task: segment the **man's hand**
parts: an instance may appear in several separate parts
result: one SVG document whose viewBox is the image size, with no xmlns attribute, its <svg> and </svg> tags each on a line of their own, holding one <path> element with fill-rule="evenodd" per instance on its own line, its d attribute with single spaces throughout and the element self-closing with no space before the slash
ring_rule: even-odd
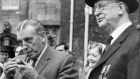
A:
<svg viewBox="0 0 140 79">
<path fill-rule="evenodd" d="M 24 62 L 22 62 L 26 65 L 18 65 L 18 68 L 15 75 L 15 79 L 19 79 L 16 75 L 16 74 L 20 75 L 18 76 L 23 78 L 21 79 L 37 79 L 38 78 L 38 74 L 34 69 L 33 67 Z"/>
<path fill-rule="evenodd" d="M 11 59 L 6 63 L 5 62 L 3 69 L 3 73 L 5 77 L 5 78 L 10 79 L 14 78 L 14 75 L 17 68 L 17 62 L 15 60 Z"/>
<path fill-rule="evenodd" d="M 14 77 L 14 79 L 37 79 L 38 75 L 38 74 L 34 69 L 34 68 L 26 63 L 27 62 L 16 60 L 11 60 L 7 62 L 4 66 L 4 73 L 7 79 L 10 79 L 9 76 L 12 77 Z"/>
</svg>

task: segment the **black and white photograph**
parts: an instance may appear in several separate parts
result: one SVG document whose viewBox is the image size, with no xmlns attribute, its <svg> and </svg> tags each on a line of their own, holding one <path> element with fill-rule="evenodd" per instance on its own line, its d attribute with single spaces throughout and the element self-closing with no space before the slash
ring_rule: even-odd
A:
<svg viewBox="0 0 140 79">
<path fill-rule="evenodd" d="M 0 0 L 0 79 L 140 79 L 140 0 Z"/>
</svg>

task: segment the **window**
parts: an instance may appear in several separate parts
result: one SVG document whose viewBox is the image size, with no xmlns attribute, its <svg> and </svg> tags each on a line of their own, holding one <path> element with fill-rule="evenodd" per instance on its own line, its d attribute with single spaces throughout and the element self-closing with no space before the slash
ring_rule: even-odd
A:
<svg viewBox="0 0 140 79">
<path fill-rule="evenodd" d="M 4 38 L 4 46 L 9 46 L 9 38 Z"/>
<path fill-rule="evenodd" d="M 2 0 L 2 2 L 1 9 L 4 10 L 18 10 L 19 8 L 19 0 Z"/>
</svg>

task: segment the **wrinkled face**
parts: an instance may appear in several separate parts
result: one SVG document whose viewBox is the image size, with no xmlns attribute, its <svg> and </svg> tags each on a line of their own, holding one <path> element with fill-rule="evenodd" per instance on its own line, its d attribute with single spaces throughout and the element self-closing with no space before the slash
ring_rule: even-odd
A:
<svg viewBox="0 0 140 79">
<path fill-rule="evenodd" d="M 100 56 L 99 49 L 100 48 L 92 48 L 94 49 L 90 49 L 88 54 L 88 58 L 89 66 L 92 67 L 96 65 L 99 60 L 101 55 Z"/>
<path fill-rule="evenodd" d="M 112 1 L 106 0 L 101 0 L 97 2 L 96 2 L 94 6 L 94 15 L 96 16 L 96 20 L 99 26 L 99 27 L 103 27 L 108 28 L 107 26 L 109 26 L 113 24 L 116 24 L 118 22 L 119 18 L 118 14 L 119 10 L 119 2 L 115 1 L 110 0 Z"/>
<path fill-rule="evenodd" d="M 2 63 L 6 62 L 9 56 L 8 53 L 2 52 L 0 52 L 0 62 L 4 62 Z"/>
<path fill-rule="evenodd" d="M 43 37 L 42 36 L 35 33 L 35 31 L 34 27 L 33 27 L 29 25 L 24 29 L 21 29 L 21 30 L 17 32 L 17 39 L 21 41 L 22 41 L 23 45 L 23 49 L 24 48 L 28 49 L 25 51 L 27 51 L 27 55 L 29 58 L 33 58 L 40 54 L 42 52 L 37 52 L 41 50 L 42 50 L 43 46 L 42 48 L 42 39 Z"/>
</svg>

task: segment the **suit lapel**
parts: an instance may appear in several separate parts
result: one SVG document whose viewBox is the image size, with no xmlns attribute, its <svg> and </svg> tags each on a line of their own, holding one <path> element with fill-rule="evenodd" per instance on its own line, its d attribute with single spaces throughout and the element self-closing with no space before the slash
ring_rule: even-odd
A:
<svg viewBox="0 0 140 79">
<path fill-rule="evenodd" d="M 35 65 L 35 69 L 40 75 L 40 73 L 49 62 L 52 56 L 51 52 L 52 54 L 52 52 L 51 48 L 48 46 L 41 58 L 38 62 L 36 66 Z"/>
<path fill-rule="evenodd" d="M 132 30 L 134 30 L 135 27 L 132 25 L 126 29 L 116 40 L 108 49 L 102 56 L 100 60 L 95 67 L 95 68 L 102 64 L 103 63 L 107 60 L 108 60 L 108 58 L 114 54 L 116 50 L 120 48 L 121 44 L 129 34 L 130 32 L 131 34 Z"/>
</svg>

